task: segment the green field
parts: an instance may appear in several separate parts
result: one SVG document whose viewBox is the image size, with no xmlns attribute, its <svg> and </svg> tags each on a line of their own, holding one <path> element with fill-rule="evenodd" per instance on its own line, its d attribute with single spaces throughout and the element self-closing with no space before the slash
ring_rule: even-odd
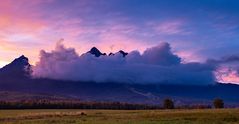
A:
<svg viewBox="0 0 239 124">
<path fill-rule="evenodd" d="M 0 124 L 37 124 L 35 123 L 44 124 L 86 124 L 239 124 L 239 109 L 223 109 L 219 110 L 211 109 L 209 110 L 0 110 Z"/>
</svg>

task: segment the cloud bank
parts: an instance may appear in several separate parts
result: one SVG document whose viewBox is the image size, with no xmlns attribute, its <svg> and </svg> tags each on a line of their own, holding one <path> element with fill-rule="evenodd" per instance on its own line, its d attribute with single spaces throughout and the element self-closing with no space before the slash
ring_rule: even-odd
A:
<svg viewBox="0 0 239 124">
<path fill-rule="evenodd" d="M 36 78 L 47 78 L 64 80 L 83 81 L 105 82 L 126 83 L 142 83 L 140 84 L 148 83 L 171 84 L 180 84 L 201 85 L 205 85 L 214 84 L 214 74 L 213 76 L 214 67 L 204 63 L 189 63 L 183 64 L 180 57 L 172 53 L 171 50 L 170 44 L 166 43 L 161 43 L 154 47 L 146 49 L 141 55 L 138 51 L 129 52 L 124 58 L 123 53 L 118 52 L 113 55 L 102 55 L 97 57 L 89 52 L 79 55 L 76 52 L 74 48 L 67 48 L 60 42 L 58 42 L 55 49 L 50 52 L 47 52 L 43 50 L 40 51 L 40 59 L 33 68 L 32 76 Z"/>
<path fill-rule="evenodd" d="M 225 56 L 219 59 L 210 59 L 206 62 L 217 66 L 215 72 L 215 77 L 217 81 L 225 83 L 230 83 L 239 84 L 239 63 L 238 65 L 239 60 L 239 56 L 237 55 L 232 55 L 228 56 Z"/>
</svg>

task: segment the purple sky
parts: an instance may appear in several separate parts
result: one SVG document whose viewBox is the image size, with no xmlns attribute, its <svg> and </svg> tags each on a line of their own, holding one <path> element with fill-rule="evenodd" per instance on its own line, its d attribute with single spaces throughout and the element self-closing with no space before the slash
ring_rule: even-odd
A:
<svg viewBox="0 0 239 124">
<path fill-rule="evenodd" d="M 162 42 L 168 42 L 172 47 L 173 52 L 183 58 L 183 62 L 190 62 L 195 61 L 200 62 L 204 62 L 208 59 L 220 59 L 226 56 L 234 56 L 239 55 L 239 22 L 239 2 L 232 0 L 148 0 L 0 0 L 0 54 L 0 67 L 17 57 L 23 54 L 29 57 L 32 64 L 38 61 L 39 50 L 43 49 L 48 50 L 53 49 L 56 42 L 63 38 L 65 46 L 74 47 L 79 54 L 87 51 L 94 45 L 104 52 L 115 52 L 121 49 L 127 51 L 138 50 L 142 52 L 145 49 L 156 45 Z M 231 73 L 225 76 L 230 76 L 239 82 L 237 70 L 237 64 L 233 64 L 233 69 L 228 71 Z M 221 71 L 225 71 L 231 64 L 227 62 Z"/>
</svg>

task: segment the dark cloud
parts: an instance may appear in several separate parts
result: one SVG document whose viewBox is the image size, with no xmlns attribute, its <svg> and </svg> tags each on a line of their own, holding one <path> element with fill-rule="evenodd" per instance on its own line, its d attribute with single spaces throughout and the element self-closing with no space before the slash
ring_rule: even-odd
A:
<svg viewBox="0 0 239 124">
<path fill-rule="evenodd" d="M 60 43 L 58 43 L 55 50 L 48 52 L 42 50 L 40 53 L 40 60 L 33 69 L 33 76 L 37 78 L 42 78 L 40 77 L 65 80 L 86 81 L 105 82 L 128 83 L 158 83 L 165 84 L 169 83 L 176 84 L 184 84 L 203 85 L 214 84 L 214 79 L 213 72 L 214 68 L 208 64 L 198 63 L 193 63 L 181 64 L 181 58 L 171 52 L 170 44 L 166 43 L 162 43 L 157 46 L 147 49 L 141 54 L 137 51 L 130 52 L 124 57 L 121 52 L 116 53 L 110 56 L 104 55 L 97 57 L 88 52 L 79 56 L 73 48 L 66 48 Z"/>
<path fill-rule="evenodd" d="M 237 55 L 233 55 L 229 56 L 225 56 L 220 59 L 209 59 L 208 62 L 209 63 L 221 64 L 226 63 L 230 63 L 239 62 L 239 56 Z"/>
<path fill-rule="evenodd" d="M 150 48 L 149 48 L 143 53 L 142 57 L 147 64 L 152 64 L 163 65 L 167 66 L 168 65 L 176 65 L 180 64 L 181 60 L 181 58 L 180 58 L 176 55 L 174 55 L 171 51 L 170 45 L 167 43 L 161 43 L 160 45 Z"/>
<path fill-rule="evenodd" d="M 229 70 L 233 69 L 231 70 L 237 70 L 239 73 L 239 56 L 237 55 L 231 55 L 229 56 L 225 56 L 219 59 L 211 59 L 207 60 L 207 63 L 213 65 L 217 68 L 223 68 L 221 67 L 225 68 L 228 68 Z"/>
</svg>

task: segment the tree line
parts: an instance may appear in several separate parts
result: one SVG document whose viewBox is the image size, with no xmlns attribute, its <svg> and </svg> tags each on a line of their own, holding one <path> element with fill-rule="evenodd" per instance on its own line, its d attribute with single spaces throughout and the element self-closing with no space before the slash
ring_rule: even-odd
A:
<svg viewBox="0 0 239 124">
<path fill-rule="evenodd" d="M 122 110 L 135 110 L 154 109 L 159 109 L 159 106 L 156 106 L 144 104 L 136 104 L 117 102 L 87 102 L 69 101 L 52 101 L 44 100 L 40 100 L 38 101 L 13 101 L 15 102 L 0 101 L 0 109 L 103 109 Z"/>
<path fill-rule="evenodd" d="M 187 106 L 187 105 L 175 107 L 174 102 L 173 100 L 169 99 L 165 99 L 163 102 L 163 106 L 158 105 L 138 104 L 127 103 L 119 102 L 91 102 L 71 101 L 60 101 L 40 100 L 34 100 L 14 101 L 0 101 L 0 109 L 103 109 L 122 110 L 136 110 L 155 109 L 176 109 L 174 108 L 181 109 L 200 109 L 213 108 L 209 105 L 195 105 Z M 214 108 L 224 108 L 224 103 L 222 99 L 214 99 L 213 104 Z"/>
<path fill-rule="evenodd" d="M 187 106 L 183 105 L 185 106 L 180 106 L 176 108 L 181 109 L 179 108 L 183 109 L 187 109 L 189 108 L 196 109 L 201 109 L 212 108 L 212 106 L 208 105 L 199 105 Z M 173 109 L 175 108 L 173 100 L 169 99 L 165 99 L 163 103 L 163 108 L 166 109 Z M 224 108 L 224 101 L 222 99 L 218 98 L 217 98 L 213 100 L 213 107 L 216 108 Z"/>
</svg>

